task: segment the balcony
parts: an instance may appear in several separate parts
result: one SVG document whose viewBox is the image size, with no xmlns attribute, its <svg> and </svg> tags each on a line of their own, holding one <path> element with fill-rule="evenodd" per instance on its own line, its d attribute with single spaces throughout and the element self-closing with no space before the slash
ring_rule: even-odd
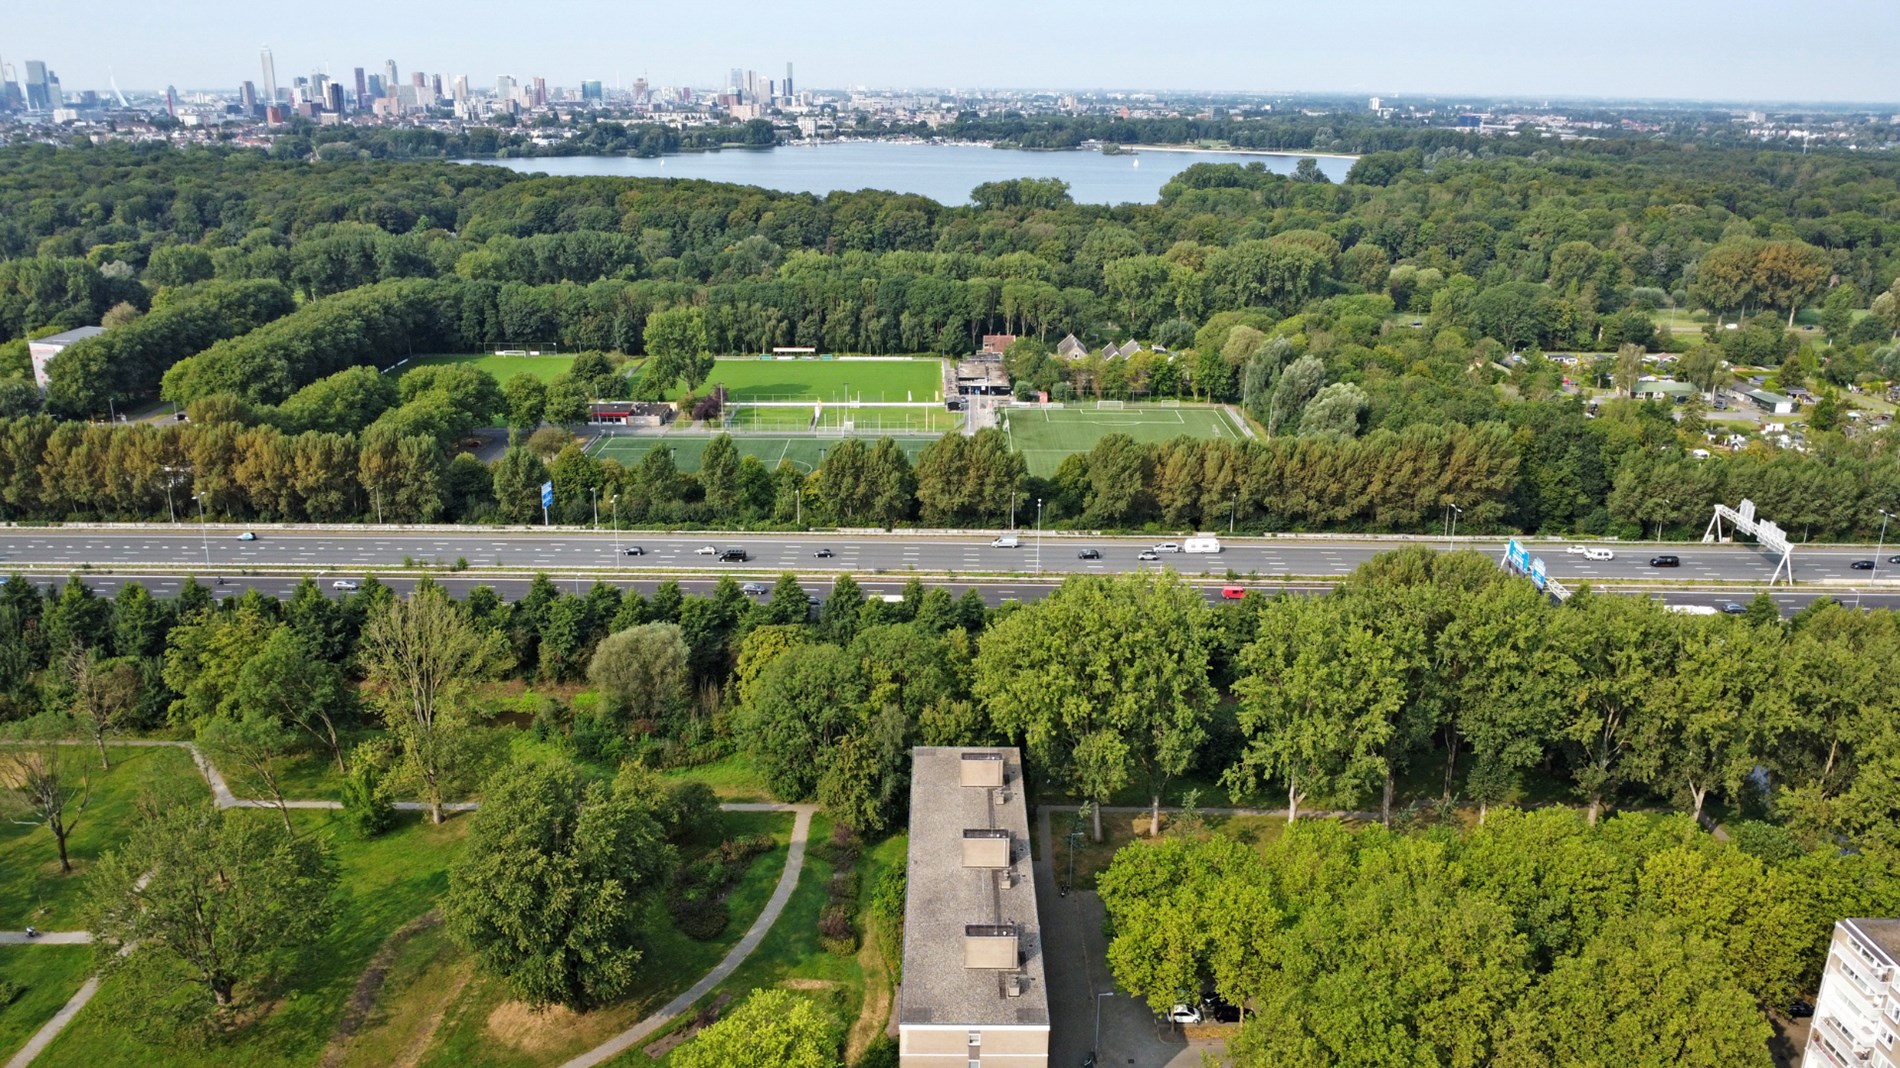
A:
<svg viewBox="0 0 1900 1068">
<path fill-rule="evenodd" d="M 1858 1068 L 1858 1064 L 1845 1057 L 1833 1048 L 1817 1029 L 1811 1035 L 1807 1050 L 1809 1054 L 1820 1054 L 1819 1059 L 1813 1063 L 1823 1063 L 1839 1068 Z M 1807 1063 L 1804 1057 L 1804 1068 L 1808 1068 Z"/>
<path fill-rule="evenodd" d="M 1866 1035 L 1858 1035 L 1832 1014 L 1820 1017 L 1819 1024 L 1814 1033 L 1829 1051 L 1840 1055 L 1845 1062 L 1850 1058 L 1855 1063 L 1866 1063 L 1873 1052 L 1871 1028 Z M 1851 1050 L 1851 1054 L 1840 1053 L 1844 1049 Z"/>
</svg>

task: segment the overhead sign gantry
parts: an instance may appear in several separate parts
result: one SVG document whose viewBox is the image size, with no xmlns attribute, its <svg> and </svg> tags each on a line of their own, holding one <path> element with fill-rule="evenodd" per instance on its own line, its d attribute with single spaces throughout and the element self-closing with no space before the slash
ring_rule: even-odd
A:
<svg viewBox="0 0 1900 1068">
<path fill-rule="evenodd" d="M 1733 533 L 1725 534 L 1723 524 L 1727 523 L 1732 530 L 1753 536 L 1761 547 L 1779 557 L 1770 585 L 1785 576 L 1789 586 L 1794 584 L 1792 568 L 1792 547 L 1782 529 L 1773 522 L 1757 518 L 1754 501 L 1744 498 L 1737 509 L 1719 503 L 1714 506 L 1714 513 L 1703 539 L 1704 543 L 1726 543 L 1733 540 Z"/>
</svg>

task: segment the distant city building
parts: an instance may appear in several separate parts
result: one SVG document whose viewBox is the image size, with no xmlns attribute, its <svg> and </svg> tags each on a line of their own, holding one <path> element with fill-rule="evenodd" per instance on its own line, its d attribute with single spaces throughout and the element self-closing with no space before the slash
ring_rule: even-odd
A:
<svg viewBox="0 0 1900 1068">
<path fill-rule="evenodd" d="M 25 63 L 26 77 L 24 87 L 27 106 L 30 111 L 48 111 L 55 105 L 50 93 L 50 75 L 43 61 L 30 60 Z"/>
<path fill-rule="evenodd" d="M 367 76 L 363 67 L 357 67 L 353 69 L 355 90 L 355 105 L 358 110 L 365 110 L 369 107 L 370 95 Z"/>
<path fill-rule="evenodd" d="M 795 97 L 793 78 L 793 64 L 789 60 L 786 65 L 786 72 L 783 87 L 784 96 L 789 99 Z"/>
<path fill-rule="evenodd" d="M 388 90 L 392 91 L 400 84 L 396 64 L 394 59 L 386 60 L 384 71 L 384 83 Z"/>
<path fill-rule="evenodd" d="M 439 73 L 430 76 L 429 85 L 431 104 L 442 99 L 444 95 L 442 77 Z"/>
<path fill-rule="evenodd" d="M 261 50 L 261 59 L 264 99 L 269 104 L 274 104 L 278 102 L 276 78 L 274 68 L 274 61 L 271 49 L 265 45 Z"/>
<path fill-rule="evenodd" d="M 603 99 L 602 82 L 595 80 L 581 82 L 581 99 L 585 102 L 600 103 Z"/>
<path fill-rule="evenodd" d="M 457 75 L 454 81 L 454 100 L 459 104 L 466 104 L 469 100 L 471 95 L 467 75 Z"/>
<path fill-rule="evenodd" d="M 902 982 L 897 1005 L 900 1068 L 977 1065 L 987 1068 L 1045 1068 L 1049 1063 L 1050 1016 L 1044 952 L 1031 864 L 1027 807 L 1031 799 L 1017 748 L 916 747 L 913 751 Z"/>
<path fill-rule="evenodd" d="M 332 81 L 327 87 L 326 96 L 326 109 L 333 114 L 341 114 L 344 109 L 344 94 L 342 85 Z"/>
<path fill-rule="evenodd" d="M 1836 922 L 1802 1062 L 1803 1068 L 1895 1068 L 1900 1065 L 1896 1034 L 1900 1030 L 1900 987 L 1896 987 L 1896 965 L 1900 959 L 1900 919 L 1846 919 Z"/>
<path fill-rule="evenodd" d="M 530 102 L 531 106 L 538 108 L 547 106 L 547 91 L 545 78 L 537 76 L 532 79 L 532 96 Z"/>
<path fill-rule="evenodd" d="M 35 380 L 42 392 L 46 391 L 49 382 L 47 368 L 48 363 L 63 350 L 75 342 L 104 333 L 104 328 L 96 326 L 87 326 L 30 341 L 28 347 Z"/>
<path fill-rule="evenodd" d="M 388 91 L 380 74 L 368 74 L 366 78 L 368 92 L 365 107 L 370 106 L 374 101 L 387 97 Z"/>
<path fill-rule="evenodd" d="M 241 84 L 239 93 L 240 107 L 246 115 L 255 115 L 258 103 L 254 84 L 247 79 Z"/>
</svg>

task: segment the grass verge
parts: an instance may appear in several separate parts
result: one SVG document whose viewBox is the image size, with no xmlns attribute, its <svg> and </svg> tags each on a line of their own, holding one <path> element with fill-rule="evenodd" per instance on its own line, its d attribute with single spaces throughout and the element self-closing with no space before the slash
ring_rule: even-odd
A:
<svg viewBox="0 0 1900 1068">
<path fill-rule="evenodd" d="M 88 946 L 40 945 L 0 947 L 0 977 L 26 988 L 18 998 L 0 1009 L 0 1062 L 12 1056 L 71 998 L 91 971 L 92 951 Z"/>
</svg>

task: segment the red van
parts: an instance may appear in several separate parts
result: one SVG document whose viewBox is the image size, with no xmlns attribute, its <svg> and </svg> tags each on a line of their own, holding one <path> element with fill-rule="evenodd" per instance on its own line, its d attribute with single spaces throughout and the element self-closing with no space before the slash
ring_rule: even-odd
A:
<svg viewBox="0 0 1900 1068">
<path fill-rule="evenodd" d="M 1225 586 L 1221 588 L 1221 598 L 1231 600 L 1238 600 L 1243 599 L 1247 592 L 1244 587 L 1234 586 Z"/>
</svg>

